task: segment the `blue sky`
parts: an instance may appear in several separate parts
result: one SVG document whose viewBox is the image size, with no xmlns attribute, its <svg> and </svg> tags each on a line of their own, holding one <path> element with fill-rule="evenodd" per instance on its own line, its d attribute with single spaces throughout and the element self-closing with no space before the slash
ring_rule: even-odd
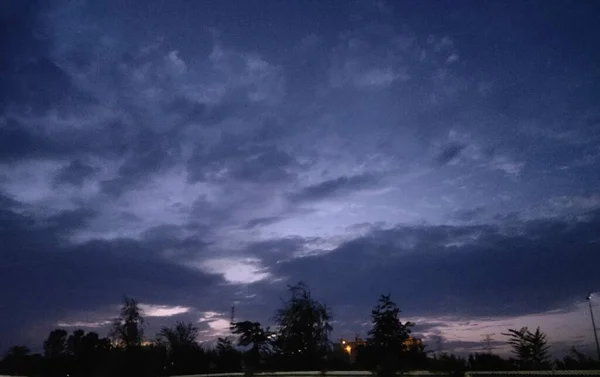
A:
<svg viewBox="0 0 600 377">
<path fill-rule="evenodd" d="M 0 225 L 1 252 L 0 295 L 2 344 L 38 345 L 52 327 L 84 327 L 104 332 L 124 293 L 142 301 L 152 329 L 177 320 L 198 322 L 206 342 L 226 332 L 230 307 L 235 304 L 239 318 L 268 322 L 288 284 L 304 280 L 336 313 L 334 337 L 367 333 L 370 310 L 380 293 L 390 293 L 431 348 L 462 353 L 481 349 L 483 334 L 496 333 L 498 352 L 503 352 L 501 333 L 510 327 L 539 326 L 548 333 L 556 353 L 575 345 L 585 351 L 593 344 L 584 298 L 588 291 L 599 291 L 600 163 L 600 52 L 595 46 L 599 5 L 593 2 L 529 1 L 499 2 L 257 1 L 92 1 L 3 2 L 0 9 Z"/>
</svg>

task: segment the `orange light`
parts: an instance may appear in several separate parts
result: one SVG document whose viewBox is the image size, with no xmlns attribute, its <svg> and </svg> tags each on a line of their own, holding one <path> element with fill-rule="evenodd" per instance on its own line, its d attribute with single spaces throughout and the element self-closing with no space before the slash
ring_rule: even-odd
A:
<svg viewBox="0 0 600 377">
<path fill-rule="evenodd" d="M 350 355 L 351 351 L 351 345 L 350 347 L 349 345 L 345 347 L 346 353 L 347 351 Z"/>
</svg>

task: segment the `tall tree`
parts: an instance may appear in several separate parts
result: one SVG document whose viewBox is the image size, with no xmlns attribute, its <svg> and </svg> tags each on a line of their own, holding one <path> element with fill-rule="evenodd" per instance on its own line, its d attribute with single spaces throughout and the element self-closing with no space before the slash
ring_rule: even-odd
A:
<svg viewBox="0 0 600 377">
<path fill-rule="evenodd" d="M 31 355 L 31 350 L 26 346 L 13 346 L 6 352 L 6 357 L 24 358 Z"/>
<path fill-rule="evenodd" d="M 67 331 L 60 329 L 56 329 L 51 331 L 48 337 L 43 343 L 44 355 L 44 367 L 49 376 L 56 376 L 68 374 L 69 368 L 67 342 Z"/>
<path fill-rule="evenodd" d="M 546 334 L 540 331 L 539 326 L 533 334 L 526 326 L 518 330 L 509 328 L 508 333 L 503 333 L 503 335 L 510 337 L 508 342 L 512 348 L 512 352 L 516 356 L 519 368 L 524 369 L 541 369 L 547 367 L 549 359 L 548 354 L 549 346 L 547 345 Z"/>
<path fill-rule="evenodd" d="M 216 359 L 219 372 L 236 372 L 240 370 L 241 356 L 239 352 L 235 349 L 232 342 L 229 338 L 225 337 L 226 338 L 219 338 L 216 347 Z"/>
<path fill-rule="evenodd" d="M 123 304 L 121 308 L 119 317 L 114 320 L 111 335 L 114 341 L 126 348 L 132 348 L 139 347 L 143 340 L 143 327 L 145 322 L 138 304 L 135 300 L 124 296 Z"/>
<path fill-rule="evenodd" d="M 286 360 L 289 368 L 318 369 L 323 365 L 325 357 L 331 350 L 329 336 L 332 329 L 331 322 L 333 316 L 325 305 L 313 299 L 309 288 L 300 281 L 297 285 L 287 286 L 291 297 L 285 302 L 283 307 L 277 311 L 274 319 L 278 327 L 276 338 L 276 345 Z"/>
<path fill-rule="evenodd" d="M 32 355 L 30 349 L 25 346 L 12 346 L 5 355 L 0 364 L 0 373 L 8 375 L 27 376 L 35 374 L 41 356 L 36 354 Z"/>
<path fill-rule="evenodd" d="M 98 355 L 105 355 L 109 351 L 111 346 L 109 338 L 100 338 L 97 332 L 87 332 L 81 340 L 80 344 L 81 352 L 85 354 L 89 354 L 94 353 Z"/>
<path fill-rule="evenodd" d="M 96 370 L 100 370 L 105 369 L 109 358 L 111 346 L 109 338 L 100 338 L 97 333 L 93 332 L 84 333 L 80 330 L 73 332 L 71 344 L 72 344 L 75 357 L 75 365 L 80 374 L 87 375 L 91 374 Z"/>
<path fill-rule="evenodd" d="M 217 341 L 216 350 L 218 354 L 224 354 L 235 350 L 231 341 L 228 337 L 222 338 L 219 337 Z"/>
<path fill-rule="evenodd" d="M 258 322 L 245 321 L 241 322 L 232 323 L 232 333 L 238 335 L 238 345 L 244 347 L 250 347 L 247 353 L 247 359 L 248 367 L 253 368 L 257 368 L 266 355 L 270 352 L 270 339 L 271 333 L 268 328 L 264 329 L 260 326 L 262 325 Z"/>
<path fill-rule="evenodd" d="M 178 321 L 173 327 L 162 327 L 157 336 L 158 341 L 166 346 L 169 363 L 169 372 L 173 374 L 183 374 L 192 373 L 203 357 L 202 351 L 197 342 L 199 332 L 198 328 L 191 323 L 186 323 Z"/>
<path fill-rule="evenodd" d="M 81 357 L 82 345 L 82 341 L 84 337 L 85 333 L 82 329 L 78 329 L 73 332 L 68 338 L 67 343 L 68 353 L 76 359 L 78 359 Z"/>
<path fill-rule="evenodd" d="M 48 359 L 56 359 L 64 356 L 67 352 L 67 331 L 63 329 L 56 329 L 51 331 L 47 339 L 43 342 L 44 353 L 44 357 Z"/>
<path fill-rule="evenodd" d="M 199 329 L 191 323 L 185 323 L 177 321 L 174 327 L 162 327 L 157 336 L 158 340 L 164 343 L 170 351 L 176 351 L 180 349 L 192 349 L 198 347 L 197 340 Z"/>
<path fill-rule="evenodd" d="M 110 346 L 110 340 L 106 338 L 100 338 L 98 334 L 94 332 L 86 333 L 80 329 L 73 332 L 67 341 L 69 352 L 73 360 L 73 373 L 76 375 L 88 375 L 99 369 L 106 368 L 106 364 L 109 358 Z"/>
<path fill-rule="evenodd" d="M 532 364 L 534 368 L 538 369 L 546 368 L 549 363 L 549 354 L 548 356 L 549 347 L 547 343 L 547 337 L 545 333 L 541 332 L 539 326 L 534 333 L 528 332 L 527 336 L 531 349 L 531 358 Z"/>
<path fill-rule="evenodd" d="M 562 360 L 556 360 L 556 365 L 557 369 L 568 370 L 586 370 L 598 369 L 600 365 L 598 361 L 591 357 L 586 355 L 579 351 L 574 347 L 572 347 L 569 355 L 564 356 Z"/>
<path fill-rule="evenodd" d="M 411 328 L 414 324 L 410 322 L 402 323 L 399 318 L 400 309 L 397 306 L 391 299 L 390 295 L 381 295 L 377 304 L 371 312 L 372 322 L 373 327 L 369 332 L 369 337 L 366 342 L 369 348 L 369 354 L 373 357 L 372 361 L 377 370 L 377 374 L 383 376 L 394 375 L 401 367 L 405 341 L 409 338 L 411 332 Z"/>
</svg>

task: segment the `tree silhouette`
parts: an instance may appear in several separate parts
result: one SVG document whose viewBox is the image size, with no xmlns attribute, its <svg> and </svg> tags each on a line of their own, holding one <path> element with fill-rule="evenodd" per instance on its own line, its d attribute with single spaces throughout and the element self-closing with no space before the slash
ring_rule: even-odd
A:
<svg viewBox="0 0 600 377">
<path fill-rule="evenodd" d="M 218 338 L 216 347 L 217 365 L 220 372 L 234 372 L 240 370 L 241 357 L 240 353 L 234 348 L 233 344 L 230 339 L 226 337 L 227 338 Z"/>
<path fill-rule="evenodd" d="M 157 336 L 158 341 L 166 347 L 168 355 L 169 367 L 169 371 L 173 374 L 184 374 L 193 372 L 194 368 L 202 359 L 203 353 L 196 340 L 200 331 L 191 323 L 185 323 L 177 321 L 174 327 L 162 327 Z"/>
<path fill-rule="evenodd" d="M 82 344 L 85 333 L 83 330 L 79 329 L 75 331 L 70 335 L 67 341 L 67 345 L 70 356 L 71 354 L 75 359 L 79 359 L 81 357 L 82 349 Z"/>
<path fill-rule="evenodd" d="M 217 341 L 216 350 L 218 354 L 224 354 L 230 352 L 235 351 L 235 347 L 234 349 L 233 344 L 231 341 L 228 337 L 222 338 L 219 337 Z"/>
<path fill-rule="evenodd" d="M 509 337 L 508 343 L 512 346 L 512 351 L 517 358 L 519 368 L 524 369 L 539 369 L 547 367 L 549 358 L 548 353 L 549 346 L 547 345 L 546 334 L 540 331 L 539 326 L 534 333 L 530 332 L 527 327 L 523 327 L 519 330 L 509 329 L 507 333 L 502 334 Z"/>
<path fill-rule="evenodd" d="M 232 330 L 233 334 L 239 335 L 238 341 L 238 345 L 244 347 L 251 347 L 247 354 L 247 363 L 250 368 L 257 368 L 266 354 L 270 353 L 270 337 L 271 333 L 268 328 L 264 330 L 259 322 L 244 321 L 242 322 L 237 322 L 232 324 Z"/>
<path fill-rule="evenodd" d="M 44 354 L 44 366 L 48 374 L 54 376 L 63 375 L 68 372 L 68 364 L 67 331 L 62 329 L 56 329 L 51 331 L 49 335 L 43 344 Z"/>
<path fill-rule="evenodd" d="M 144 339 L 144 331 L 143 327 L 145 323 L 142 312 L 137 303 L 134 299 L 124 296 L 123 303 L 119 315 L 113 322 L 110 335 L 116 347 L 111 354 L 111 365 L 114 373 L 130 376 L 139 376 L 148 375 L 151 371 L 153 363 L 165 356 L 166 350 L 162 347 L 155 346 L 151 347 L 142 347 L 142 343 Z"/>
<path fill-rule="evenodd" d="M 30 355 L 31 351 L 28 347 L 24 346 L 12 346 L 7 352 L 7 356 L 13 357 L 16 358 L 24 358 Z"/>
<path fill-rule="evenodd" d="M 119 317 L 114 320 L 111 335 L 114 341 L 126 348 L 133 348 L 138 347 L 141 345 L 143 338 L 143 326 L 145 322 L 143 318 L 141 310 L 135 300 L 125 296 L 124 298 Z"/>
<path fill-rule="evenodd" d="M 409 337 L 411 330 L 409 328 L 415 324 L 410 322 L 402 323 L 398 318 L 400 310 L 395 303 L 391 300 L 390 295 L 381 295 L 377 304 L 372 311 L 371 315 L 373 327 L 369 332 L 369 337 L 366 342 L 369 348 L 369 353 L 372 357 L 372 363 L 376 365 L 377 375 L 384 376 L 394 375 L 401 368 L 402 354 L 404 350 L 404 343 Z"/>
<path fill-rule="evenodd" d="M 533 367 L 537 369 L 540 369 L 548 366 L 549 358 L 548 353 L 549 347 L 546 339 L 547 337 L 545 333 L 541 332 L 539 327 L 537 327 L 535 332 L 533 333 L 528 332 L 527 334 L 529 343 L 531 348 L 531 356 Z"/>
<path fill-rule="evenodd" d="M 187 349 L 196 348 L 198 345 L 196 341 L 198 337 L 199 332 L 198 328 L 191 323 L 185 323 L 177 321 L 174 327 L 162 327 L 157 336 L 158 340 L 164 342 L 170 351 L 176 351 L 179 349 Z"/>
<path fill-rule="evenodd" d="M 67 351 L 67 331 L 63 329 L 56 329 L 51 331 L 48 337 L 44 342 L 43 346 L 44 350 L 44 357 L 50 359 L 57 359 L 66 355 Z"/>
<path fill-rule="evenodd" d="M 0 370 L 3 374 L 12 375 L 33 375 L 37 370 L 41 360 L 41 355 L 37 354 L 32 354 L 29 348 L 25 346 L 12 346 L 7 352 L 1 363 Z"/>
<path fill-rule="evenodd" d="M 70 357 L 71 363 L 70 369 L 72 374 L 76 376 L 87 375 L 91 374 L 94 370 L 101 369 L 106 369 L 106 363 L 108 362 L 111 345 L 109 339 L 105 338 L 100 338 L 98 334 L 94 332 L 86 333 L 80 329 L 75 331 L 68 337 L 67 344 L 67 350 Z"/>
<path fill-rule="evenodd" d="M 578 351 L 575 347 L 572 347 L 570 353 L 561 360 L 556 360 L 556 368 L 564 370 L 586 370 L 597 369 L 600 365 L 599 361 Z"/>
<path fill-rule="evenodd" d="M 332 315 L 325 305 L 313 299 L 309 289 L 304 283 L 301 282 L 295 285 L 287 287 L 291 295 L 289 300 L 285 302 L 283 307 L 277 311 L 274 319 L 278 327 L 275 344 L 289 367 L 297 369 L 308 369 L 319 370 L 323 364 L 325 357 L 330 351 L 329 335 L 332 329 L 331 323 Z"/>
<path fill-rule="evenodd" d="M 219 338 L 215 349 L 205 349 L 196 341 L 200 330 L 191 323 L 177 322 L 171 326 L 162 327 L 157 334 L 155 343 L 143 342 L 144 319 L 136 301 L 126 297 L 110 332 L 114 342 L 95 333 L 77 330 L 69 334 L 63 329 L 52 330 L 43 343 L 44 355 L 32 354 L 26 346 L 12 347 L 0 362 L 0 375 L 63 377 L 115 376 L 120 377 L 148 377 L 221 373 L 285 370 L 372 370 L 379 376 L 388 377 L 410 369 L 451 372 L 453 376 L 463 375 L 467 368 L 473 370 L 511 370 L 516 368 L 530 370 L 550 367 L 546 335 L 538 328 L 533 332 L 524 327 L 518 330 L 509 329 L 506 335 L 517 359 L 507 360 L 490 353 L 470 354 L 468 360 L 450 354 L 432 355 L 425 352 L 421 343 L 416 341 L 407 342 L 413 323 L 399 321 L 400 310 L 389 295 L 381 295 L 371 313 L 372 324 L 366 343 L 357 336 L 354 342 L 340 343 L 332 348 L 329 342 L 331 315 L 327 307 L 312 298 L 309 289 L 302 283 L 288 287 L 291 296 L 275 314 L 276 331 L 272 331 L 258 322 L 244 321 L 231 324 L 232 333 L 237 335 L 237 344 L 248 349 L 245 353 L 235 349 L 230 338 Z M 599 362 L 573 349 L 571 355 L 555 362 L 556 369 L 598 369 Z"/>
<path fill-rule="evenodd" d="M 487 371 L 491 370 L 496 371 L 505 371 L 513 369 L 512 365 L 510 361 L 502 358 L 498 355 L 486 352 L 484 353 L 480 353 L 470 354 L 468 358 L 468 363 L 471 370 L 480 370 Z"/>
</svg>

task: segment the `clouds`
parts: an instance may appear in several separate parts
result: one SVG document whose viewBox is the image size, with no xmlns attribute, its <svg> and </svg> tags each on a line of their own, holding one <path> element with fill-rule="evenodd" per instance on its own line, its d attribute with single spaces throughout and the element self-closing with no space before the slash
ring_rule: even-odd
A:
<svg viewBox="0 0 600 377">
<path fill-rule="evenodd" d="M 150 317 L 167 317 L 174 316 L 180 314 L 186 313 L 191 310 L 189 307 L 177 306 L 160 305 L 156 305 L 140 304 L 140 308 L 143 312 L 145 316 Z"/>
<path fill-rule="evenodd" d="M 415 331 L 423 335 L 430 345 L 431 350 L 435 352 L 442 352 L 450 350 L 465 355 L 469 353 L 485 351 L 485 345 L 483 341 L 485 334 L 492 334 L 490 344 L 494 353 L 509 354 L 510 350 L 504 335 L 508 328 L 515 328 L 525 327 L 534 328 L 539 327 L 548 334 L 551 355 L 560 359 L 574 347 L 585 353 L 594 353 L 593 334 L 586 330 L 590 324 L 582 319 L 589 317 L 589 311 L 584 300 L 578 299 L 568 304 L 564 309 L 549 311 L 517 317 L 480 317 L 465 319 L 454 317 L 432 318 L 422 317 L 410 318 L 420 324 L 415 327 Z"/>
<path fill-rule="evenodd" d="M 435 161 L 440 165 L 444 165 L 451 162 L 460 155 L 460 154 L 466 147 L 466 145 L 457 143 L 451 143 L 443 147 L 443 148 L 435 158 Z"/>
<path fill-rule="evenodd" d="M 345 193 L 363 189 L 375 186 L 377 182 L 376 178 L 370 175 L 360 175 L 356 176 L 343 176 L 313 185 L 305 187 L 289 196 L 295 202 L 321 200 L 342 195 Z"/>
<path fill-rule="evenodd" d="M 37 221 L 33 218 L 4 209 L 2 213 L 3 263 L 1 285 L 16 287 L 3 293 L 2 300 L 8 311 L 20 315 L 12 315 L 3 322 L 3 331 L 13 342 L 28 331 L 22 324 L 42 321 L 48 326 L 52 325 L 47 321 L 57 321 L 72 316 L 72 312 L 91 311 L 106 312 L 107 306 L 116 304 L 124 293 L 130 295 L 144 302 L 167 302 L 181 304 L 194 302 L 196 294 L 219 282 L 218 277 L 206 275 L 172 263 L 162 258 L 153 243 L 123 239 L 109 241 L 93 241 L 78 245 L 65 244 L 60 236 L 86 225 L 83 220 L 90 215 L 86 213 L 64 213 L 45 223 Z M 185 306 L 149 306 L 147 316 L 162 316 L 186 312 Z M 45 312 L 44 317 L 38 317 L 38 312 Z"/>
<path fill-rule="evenodd" d="M 293 168 L 298 167 L 298 163 L 292 156 L 275 146 L 256 143 L 249 143 L 232 136 L 225 136 L 220 143 L 207 150 L 197 149 L 188 166 L 191 181 L 210 179 L 230 179 L 236 181 L 246 181 L 251 182 L 255 181 L 272 182 L 284 181 L 293 177 Z"/>
<path fill-rule="evenodd" d="M 253 258 L 220 258 L 216 259 L 209 259 L 203 262 L 199 267 L 202 270 L 211 273 L 221 274 L 229 283 L 238 284 L 250 284 L 269 278 L 270 274 L 261 265 L 259 259 Z"/>
<path fill-rule="evenodd" d="M 408 65 L 405 59 L 411 59 L 415 42 L 413 35 L 397 35 L 387 27 L 368 27 L 358 32 L 348 32 L 340 35 L 340 44 L 334 48 L 332 55 L 332 62 L 330 70 L 330 85 L 335 88 L 340 88 L 347 84 L 351 85 L 358 89 L 383 89 L 397 82 L 408 81 L 411 77 L 408 71 Z M 377 38 L 382 38 L 385 43 L 376 42 Z"/>
<path fill-rule="evenodd" d="M 288 277 L 291 282 L 301 278 L 319 289 L 319 294 L 338 312 L 351 302 L 355 311 L 362 311 L 364 318 L 375 301 L 378 292 L 390 292 L 408 317 L 422 324 L 431 320 L 432 313 L 443 313 L 448 318 L 433 326 L 444 333 L 450 340 L 469 339 L 475 343 L 480 343 L 481 329 L 458 329 L 459 319 L 477 322 L 502 321 L 493 326 L 504 329 L 524 323 L 536 323 L 555 335 L 557 339 L 574 339 L 576 332 L 573 326 L 562 329 L 547 323 L 552 319 L 543 313 L 568 306 L 587 288 L 599 284 L 593 269 L 598 257 L 596 252 L 597 236 L 593 233 L 600 220 L 598 212 L 593 212 L 586 220 L 574 222 L 554 219 L 512 223 L 500 226 L 401 226 L 373 231 L 341 245 L 327 254 L 292 260 L 279 264 L 274 272 Z M 537 315 L 538 319 L 534 321 L 519 317 L 525 314 Z"/>
<path fill-rule="evenodd" d="M 285 89 L 285 84 L 279 68 L 262 59 L 258 54 L 243 54 L 232 51 L 224 50 L 221 46 L 216 45 L 211 53 L 209 57 L 215 68 L 227 77 L 234 77 L 238 80 L 230 83 L 230 90 L 234 90 L 239 87 L 248 89 L 247 98 L 252 102 L 263 102 L 273 104 L 281 99 Z"/>
<path fill-rule="evenodd" d="M 3 6 L 2 29 L 1 33 L 3 62 L 0 67 L 1 77 L 0 82 L 3 88 L 0 98 L 0 109 L 5 110 L 12 107 L 26 107 L 27 103 L 37 111 L 41 109 L 47 110 L 53 106 L 55 102 L 68 101 L 67 97 L 72 88 L 67 77 L 48 56 L 49 50 L 48 45 L 49 39 L 45 29 L 39 24 L 40 12 L 47 9 L 47 5 L 37 2 L 22 4 L 12 2 Z M 78 92 L 70 92 L 73 96 L 78 97 Z"/>
<path fill-rule="evenodd" d="M 591 270 L 579 276 L 570 271 L 580 265 L 591 268 L 594 255 L 598 177 L 595 138 L 597 108 L 588 106 L 592 71 L 564 61 L 565 72 L 549 71 L 540 62 L 534 71 L 495 50 L 506 37 L 515 43 L 507 51 L 532 51 L 527 27 L 505 30 L 503 24 L 485 22 L 487 11 L 455 10 L 466 17 L 448 18 L 446 12 L 406 5 L 299 4 L 271 5 L 267 11 L 215 4 L 200 10 L 178 2 L 141 7 L 136 2 L 111 6 L 60 2 L 20 4 L 10 2 L 2 11 L 0 82 L 0 230 L 3 246 L 2 284 L 15 288 L 0 299 L 13 313 L 5 328 L 11 339 L 35 340 L 53 324 L 103 327 L 123 293 L 139 299 L 159 326 L 171 316 L 202 323 L 205 339 L 226 330 L 227 311 L 233 301 L 251 318 L 267 320 L 287 282 L 305 279 L 316 292 L 342 312 L 339 327 L 345 331 L 360 329 L 376 292 L 392 291 L 411 313 L 429 317 L 518 316 L 560 307 L 570 296 L 597 283 Z M 567 47 L 554 46 L 547 56 L 549 60 Z"/>
<path fill-rule="evenodd" d="M 55 180 L 57 184 L 65 183 L 77 186 L 81 186 L 85 179 L 93 175 L 97 170 L 93 167 L 84 163 L 79 160 L 74 160 L 67 166 L 62 168 L 60 172 L 57 173 Z"/>
</svg>

